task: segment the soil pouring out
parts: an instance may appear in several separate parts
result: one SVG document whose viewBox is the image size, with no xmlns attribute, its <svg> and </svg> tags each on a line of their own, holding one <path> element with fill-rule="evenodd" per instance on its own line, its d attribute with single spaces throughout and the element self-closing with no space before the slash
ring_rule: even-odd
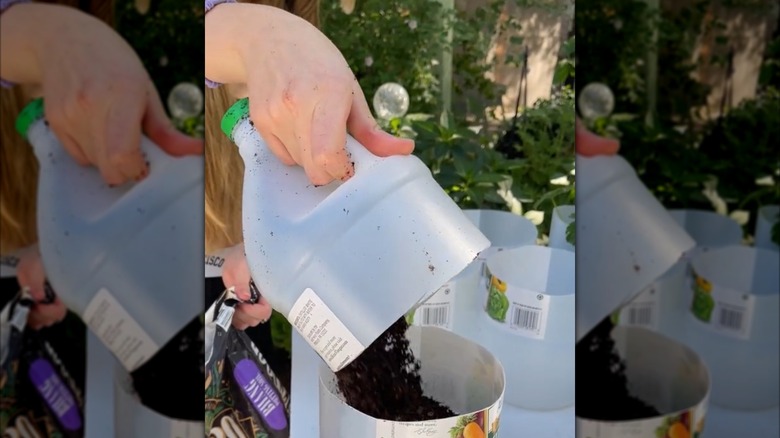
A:
<svg viewBox="0 0 780 438">
<path fill-rule="evenodd" d="M 446 418 L 456 415 L 450 408 L 423 394 L 419 362 L 415 357 L 406 336 L 408 324 L 405 318 L 401 317 L 375 341 L 354 361 L 336 374 L 338 388 L 345 400 L 349 405 L 367 415 L 380 419 L 396 421 L 416 421 Z"/>
</svg>

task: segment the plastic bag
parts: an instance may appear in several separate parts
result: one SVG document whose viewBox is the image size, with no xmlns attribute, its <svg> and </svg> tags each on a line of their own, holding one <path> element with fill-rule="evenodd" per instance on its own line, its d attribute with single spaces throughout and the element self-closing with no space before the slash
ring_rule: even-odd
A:
<svg viewBox="0 0 780 438">
<path fill-rule="evenodd" d="M 4 436 L 31 438 L 80 438 L 84 436 L 83 369 L 70 369 L 83 373 L 79 376 L 72 375 L 56 350 L 72 358 L 78 357 L 81 351 L 76 349 L 66 352 L 49 337 L 62 339 L 84 335 L 84 327 L 71 315 L 55 326 L 40 331 L 26 330 L 27 316 L 34 302 L 28 292 L 22 291 L 6 304 L 0 314 L 0 331 L 3 335 L 0 350 L 0 429 Z"/>
<path fill-rule="evenodd" d="M 236 305 L 240 302 L 233 291 L 229 289 L 222 294 L 206 313 L 205 360 L 206 364 L 205 385 L 205 436 L 221 438 L 289 438 L 289 395 L 260 352 L 245 333 L 232 328 L 232 318 Z"/>
</svg>

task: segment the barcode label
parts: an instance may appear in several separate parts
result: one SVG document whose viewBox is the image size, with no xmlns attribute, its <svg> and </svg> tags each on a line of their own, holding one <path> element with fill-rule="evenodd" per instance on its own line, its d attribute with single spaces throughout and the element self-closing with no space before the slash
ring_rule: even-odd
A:
<svg viewBox="0 0 780 438">
<path fill-rule="evenodd" d="M 720 309 L 718 322 L 721 327 L 730 330 L 741 332 L 743 329 L 744 311 L 743 309 L 727 308 L 724 307 Z"/>
<path fill-rule="evenodd" d="M 628 324 L 638 326 L 651 326 L 652 324 L 653 308 L 647 305 L 643 305 L 639 306 L 634 306 L 629 309 L 629 313 Z"/>
<path fill-rule="evenodd" d="M 653 284 L 647 289 L 640 293 L 637 297 L 622 308 L 619 315 L 619 324 L 627 326 L 637 326 L 654 330 L 658 328 L 659 298 L 659 294 Z"/>
<path fill-rule="evenodd" d="M 452 324 L 455 294 L 455 289 L 453 283 L 446 283 L 427 300 L 416 309 L 412 321 L 412 325 L 421 326 L 432 326 L 449 330 L 452 330 Z"/>
<path fill-rule="evenodd" d="M 692 269 L 691 273 L 692 279 L 690 283 L 693 293 L 693 298 L 690 309 L 692 317 L 722 334 L 741 339 L 749 339 L 752 326 L 752 316 L 754 305 L 754 298 L 751 294 L 720 287 L 711 282 Z"/>
<path fill-rule="evenodd" d="M 420 325 L 425 326 L 431 326 L 443 328 L 450 328 L 450 318 L 451 310 L 449 304 L 436 304 L 434 305 L 424 304 L 420 309 L 421 314 Z"/>
<path fill-rule="evenodd" d="M 517 330 L 521 330 L 534 332 L 538 332 L 541 321 L 541 308 L 532 308 L 527 306 L 515 304 L 512 310 L 511 328 Z"/>
</svg>

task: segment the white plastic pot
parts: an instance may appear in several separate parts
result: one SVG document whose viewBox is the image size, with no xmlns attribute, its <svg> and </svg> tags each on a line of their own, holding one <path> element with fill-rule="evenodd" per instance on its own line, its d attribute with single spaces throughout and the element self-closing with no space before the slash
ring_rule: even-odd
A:
<svg viewBox="0 0 780 438">
<path fill-rule="evenodd" d="M 526 246 L 493 254 L 487 261 L 490 289 L 482 315 L 483 345 L 496 355 L 507 370 L 507 387 L 505 399 L 508 404 L 525 409 L 538 410 L 552 410 L 567 407 L 574 403 L 575 356 L 574 352 L 575 304 L 575 254 L 570 251 L 540 246 Z"/>
<path fill-rule="evenodd" d="M 686 342 L 702 356 L 707 363 L 713 377 L 712 402 L 725 408 L 737 410 L 757 410 L 778 406 L 780 399 L 780 280 L 777 275 L 780 258 L 778 251 L 742 246 L 730 246 L 698 254 L 691 262 L 693 280 L 690 285 L 693 291 L 686 324 Z"/>
<path fill-rule="evenodd" d="M 639 327 L 618 326 L 613 331 L 612 335 L 618 353 L 625 362 L 629 393 L 655 408 L 661 415 L 655 417 L 623 421 L 605 421 L 577 417 L 577 436 L 593 438 L 666 437 L 692 437 L 704 430 L 710 387 L 710 378 L 706 365 L 692 350 L 682 344 L 655 332 Z M 598 403 L 602 394 L 592 394 L 593 403 Z M 668 430 L 674 428 L 673 434 Z"/>
<path fill-rule="evenodd" d="M 319 368 L 320 382 L 319 398 L 320 438 L 360 437 L 365 438 L 414 438 L 422 436 L 433 438 L 451 438 L 450 430 L 457 425 L 459 418 L 466 415 L 473 416 L 478 428 L 486 438 L 490 430 L 498 431 L 505 383 L 503 367 L 489 351 L 479 345 L 448 331 L 434 327 L 410 327 L 407 334 L 416 358 L 421 362 L 420 373 L 425 394 L 442 403 L 460 415 L 444 419 L 415 422 L 400 422 L 377 419 L 363 413 L 346 404 L 338 390 L 333 372 L 322 363 Z M 510 435 L 515 431 L 506 431 Z"/>
</svg>

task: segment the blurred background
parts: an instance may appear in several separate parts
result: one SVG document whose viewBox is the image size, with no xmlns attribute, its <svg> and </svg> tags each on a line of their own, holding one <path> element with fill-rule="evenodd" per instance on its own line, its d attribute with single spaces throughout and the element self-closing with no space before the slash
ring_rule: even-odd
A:
<svg viewBox="0 0 780 438">
<path fill-rule="evenodd" d="M 637 170 L 641 179 L 667 208 L 703 209 L 730 216 L 744 227 L 746 241 L 751 242 L 758 208 L 780 202 L 780 156 L 776 150 L 780 140 L 780 125 L 776 122 L 780 109 L 780 27 L 778 23 L 780 3 L 769 0 L 598 0 L 578 0 L 576 12 L 577 58 L 588 60 L 587 67 L 580 69 L 576 88 L 579 114 L 599 133 L 621 137 L 621 153 Z M 777 225 L 773 241 L 778 242 Z"/>
</svg>

